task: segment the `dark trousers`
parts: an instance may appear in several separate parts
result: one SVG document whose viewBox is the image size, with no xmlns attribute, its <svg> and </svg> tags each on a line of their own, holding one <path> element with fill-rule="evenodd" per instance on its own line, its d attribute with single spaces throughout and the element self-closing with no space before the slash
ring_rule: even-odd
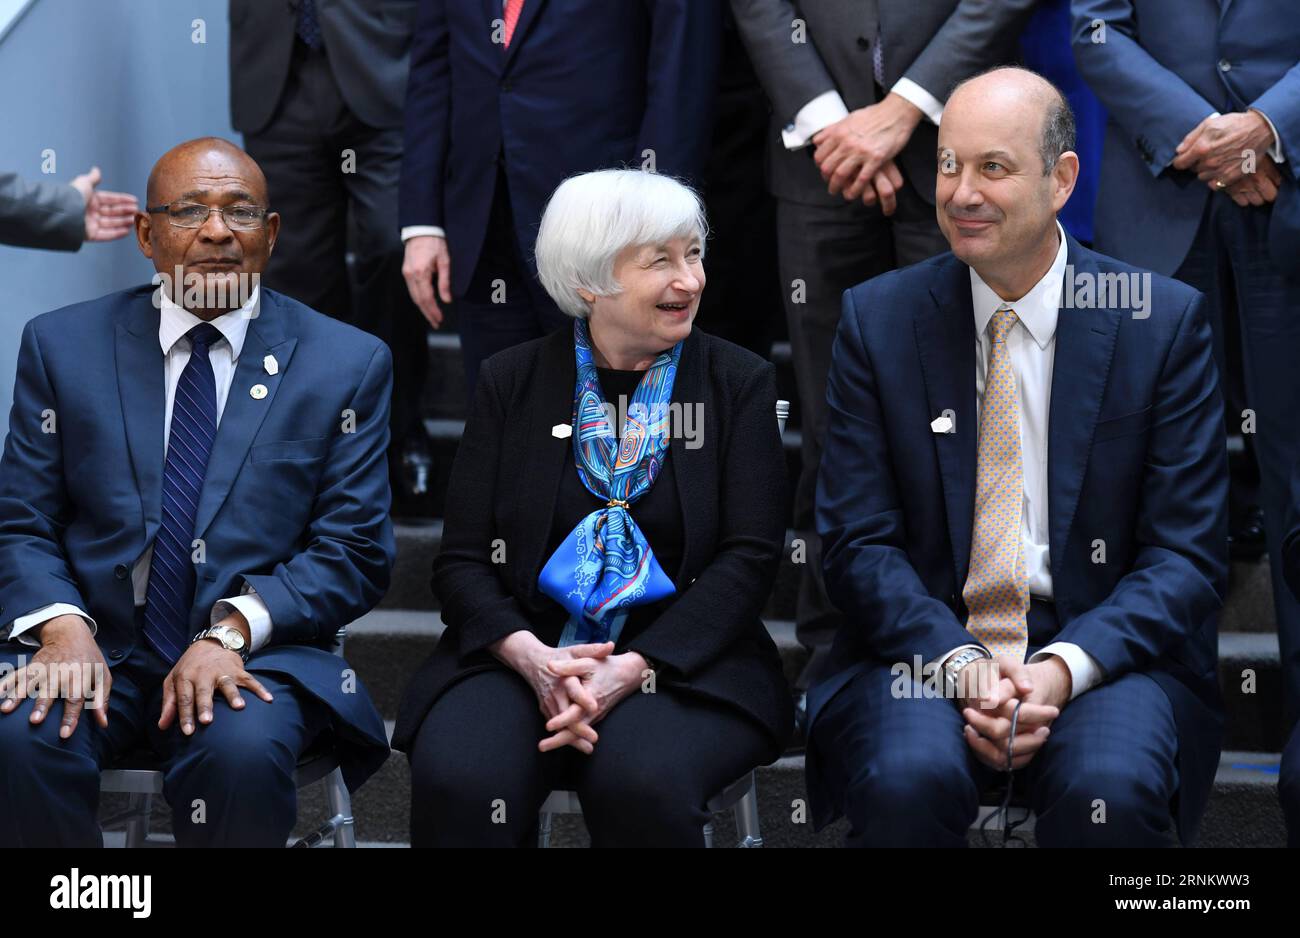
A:
<svg viewBox="0 0 1300 938">
<path fill-rule="evenodd" d="M 1285 817 L 1288 834 L 1288 846 L 1292 848 L 1300 848 L 1300 724 L 1292 730 L 1289 741 L 1284 750 L 1281 762 L 1279 785 L 1279 796 Z"/>
<path fill-rule="evenodd" d="M 810 794 L 826 799 L 850 821 L 849 846 L 965 846 L 969 826 L 977 816 L 981 795 L 1007 779 L 977 760 L 961 734 L 965 721 L 953 699 L 925 695 L 923 683 L 903 680 L 885 663 L 866 666 L 822 707 L 811 727 L 809 761 L 816 764 L 816 779 L 810 778 Z M 1029 804 L 1037 816 L 1035 835 L 1040 846 L 1170 846 L 1173 800 L 1178 788 L 1177 756 L 1178 742 L 1172 706 L 1165 692 L 1147 675 L 1130 673 L 1097 686 L 1069 702 L 1051 725 L 1049 739 L 1020 772 L 1027 784 Z M 1030 611 L 1030 656 L 1057 631 L 1053 606 L 1035 601 Z"/>
<path fill-rule="evenodd" d="M 949 249 L 936 222 L 934 206 L 924 201 L 909 181 L 900 193 L 896 214 L 889 218 L 857 201 L 835 206 L 809 205 L 779 199 L 777 214 L 779 265 L 802 421 L 802 466 L 794 497 L 794 530 L 806 547 L 796 609 L 797 639 L 812 652 L 809 662 L 796 684 L 803 690 L 822 677 L 825 657 L 842 618 L 827 596 L 822 577 L 820 541 L 816 533 L 814 513 L 817 475 L 827 421 L 825 395 L 834 338 L 839 321 L 844 290 L 893 269 L 915 263 Z"/>
<path fill-rule="evenodd" d="M 90 710 L 84 711 L 72 738 L 59 740 L 64 703 L 58 699 L 39 726 L 29 722 L 33 701 L 24 699 L 12 712 L 0 716 L 0 848 L 31 846 L 102 846 L 97 817 L 101 771 L 123 755 L 144 748 L 152 750 L 164 775 L 163 795 L 172 809 L 174 835 L 179 846 L 284 846 L 296 820 L 297 795 L 294 777 L 298 757 L 328 724 L 328 712 L 296 687 L 263 672 L 257 677 L 275 699 L 270 703 L 243 689 L 244 709 L 234 711 L 219 692 L 214 699 L 213 721 L 186 738 L 175 720 L 165 732 L 157 729 L 163 694 L 162 681 L 172 668 L 141 639 L 130 656 L 112 669 L 108 727 L 101 730 Z M 11 642 L 0 646 L 0 661 L 15 666 L 35 651 Z"/>
<path fill-rule="evenodd" d="M 1283 277 L 1268 251 L 1267 236 L 1271 207 L 1242 209 L 1226 198 L 1212 197 L 1198 235 L 1176 277 L 1202 290 L 1207 297 L 1220 373 L 1232 381 L 1228 352 L 1234 343 L 1239 344 L 1246 407 L 1255 411 L 1255 426 L 1252 438 L 1260 474 L 1260 500 L 1264 515 L 1283 674 L 1287 726 L 1293 726 L 1300 715 L 1300 603 L 1287 587 L 1280 558 L 1290 498 L 1290 473 L 1300 457 L 1300 372 L 1297 362 L 1300 355 L 1300 285 Z M 1242 432 L 1240 413 L 1229 427 L 1230 432 Z"/>
<path fill-rule="evenodd" d="M 410 753 L 412 776 L 412 846 L 528 846 L 536 843 L 538 811 L 551 790 L 577 791 L 593 846 L 702 846 L 707 800 L 770 757 L 771 740 L 755 722 L 725 706 L 687 697 L 660 686 L 656 693 L 633 692 L 595 726 L 599 739 L 589 757 L 569 747 L 541 754 L 536 746 L 547 734 L 536 697 L 523 679 L 512 671 L 498 669 L 471 674 L 444 691 L 423 722 Z"/>
<path fill-rule="evenodd" d="M 468 397 L 472 402 L 481 363 L 496 352 L 545 335 L 559 328 L 572 328 L 572 320 L 559 309 L 544 291 L 524 258 L 524 250 L 532 251 L 531 236 L 525 249 L 515 228 L 505 173 L 498 173 L 486 236 L 471 282 L 464 295 L 455 301 L 457 327 L 460 335 Z"/>
<path fill-rule="evenodd" d="M 394 378 L 390 424 L 394 454 L 413 435 L 424 436 L 419 407 L 428 367 L 427 323 L 409 298 L 401 273 L 403 257 L 397 206 L 403 130 L 371 128 L 354 116 L 343 100 L 323 51 L 310 51 L 298 42 L 284 94 L 275 118 L 263 131 L 245 138 L 245 148 L 260 165 L 268 181 L 271 208 L 281 214 L 280 234 L 263 279 L 265 284 L 321 312 L 361 328 L 386 342 L 392 351 Z M 350 250 L 354 261 L 351 279 L 346 261 Z"/>
</svg>

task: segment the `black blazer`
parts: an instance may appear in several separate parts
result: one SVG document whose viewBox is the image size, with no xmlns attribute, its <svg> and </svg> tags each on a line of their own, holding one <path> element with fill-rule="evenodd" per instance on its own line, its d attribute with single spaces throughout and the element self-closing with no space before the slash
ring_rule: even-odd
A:
<svg viewBox="0 0 1300 938">
<path fill-rule="evenodd" d="M 416 0 L 316 0 L 318 18 L 330 68 L 345 103 L 354 115 L 373 128 L 398 129 L 403 123 L 411 41 L 414 31 Z M 231 0 L 229 10 L 230 32 L 230 90 L 232 125 L 243 134 L 255 134 L 265 129 L 272 120 L 286 88 L 293 55 L 298 17 L 298 0 Z"/>
<path fill-rule="evenodd" d="M 703 426 L 694 449 L 678 434 L 672 438 L 667 466 L 677 487 L 683 513 L 684 557 L 673 579 L 678 592 L 662 603 L 662 612 L 637 633 L 620 635 L 618 653 L 631 647 L 660 664 L 659 684 L 735 706 L 765 727 L 772 741 L 771 759 L 778 758 L 793 728 L 793 710 L 777 650 L 760 619 L 782 552 L 787 494 L 784 460 L 775 414 L 775 368 L 755 354 L 694 328 L 683 348 L 672 396 L 673 403 L 702 404 Z M 554 425 L 571 423 L 576 370 L 571 330 L 566 330 L 502 351 L 485 362 L 449 484 L 442 550 L 434 563 L 433 590 L 441 601 L 446 633 L 406 690 L 394 732 L 393 747 L 406 752 L 433 702 L 454 682 L 477 671 L 503 667 L 486 647 L 515 630 L 537 631 L 538 620 L 553 620 L 556 603 L 537 588 L 571 439 L 553 436 Z M 499 537 L 506 547 L 506 563 L 492 563 L 493 541 Z"/>
</svg>

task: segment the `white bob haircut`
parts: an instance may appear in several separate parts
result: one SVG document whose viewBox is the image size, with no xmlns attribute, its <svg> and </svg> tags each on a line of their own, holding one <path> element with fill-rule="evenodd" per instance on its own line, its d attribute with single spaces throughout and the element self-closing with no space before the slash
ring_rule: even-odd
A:
<svg viewBox="0 0 1300 938">
<path fill-rule="evenodd" d="M 702 255 L 708 229 L 703 204 L 693 189 L 670 177 L 640 170 L 612 169 L 574 175 L 560 184 L 548 201 L 535 244 L 535 256 L 540 282 L 562 311 L 573 317 L 586 318 L 590 308 L 577 291 L 581 288 L 599 296 L 615 296 L 623 289 L 613 275 L 616 256 L 627 247 L 660 244 L 678 238 L 699 237 Z"/>
</svg>

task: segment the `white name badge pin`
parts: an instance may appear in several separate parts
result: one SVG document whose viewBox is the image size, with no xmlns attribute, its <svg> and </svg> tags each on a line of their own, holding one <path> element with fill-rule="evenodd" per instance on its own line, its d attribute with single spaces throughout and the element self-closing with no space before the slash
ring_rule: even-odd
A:
<svg viewBox="0 0 1300 938">
<path fill-rule="evenodd" d="M 930 423 L 932 431 L 937 434 L 944 434 L 952 432 L 954 424 L 952 418 L 945 416 L 940 416 Z"/>
<path fill-rule="evenodd" d="M 278 374 L 278 363 L 274 355 L 269 354 L 264 357 L 263 364 L 267 374 L 272 376 Z"/>
<path fill-rule="evenodd" d="M 573 429 L 571 424 L 565 423 L 563 424 L 557 424 L 552 427 L 552 436 L 558 439 L 565 439 L 571 437 Z"/>
</svg>

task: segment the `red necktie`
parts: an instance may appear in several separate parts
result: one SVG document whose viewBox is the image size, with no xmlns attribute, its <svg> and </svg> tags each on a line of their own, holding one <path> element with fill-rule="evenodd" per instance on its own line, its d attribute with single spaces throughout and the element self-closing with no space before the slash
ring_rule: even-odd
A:
<svg viewBox="0 0 1300 938">
<path fill-rule="evenodd" d="M 524 0 L 506 0 L 504 10 L 504 47 L 508 49 L 523 7 Z"/>
</svg>

